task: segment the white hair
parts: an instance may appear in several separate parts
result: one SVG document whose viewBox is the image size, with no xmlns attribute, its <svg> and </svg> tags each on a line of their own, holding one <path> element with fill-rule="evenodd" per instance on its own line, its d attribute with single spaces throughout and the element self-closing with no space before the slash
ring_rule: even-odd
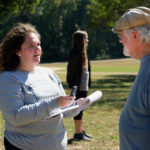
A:
<svg viewBox="0 0 150 150">
<path fill-rule="evenodd" d="M 143 42 L 144 43 L 150 43 L 150 24 L 146 24 L 148 25 L 139 26 L 129 29 L 125 30 L 125 33 L 128 37 L 129 35 L 132 30 L 136 30 L 138 33 L 140 37 L 140 38 Z"/>
</svg>

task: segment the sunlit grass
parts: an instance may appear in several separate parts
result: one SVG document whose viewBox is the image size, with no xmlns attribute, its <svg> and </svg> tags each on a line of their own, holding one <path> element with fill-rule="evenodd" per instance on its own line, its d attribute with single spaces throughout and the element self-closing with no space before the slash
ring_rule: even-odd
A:
<svg viewBox="0 0 150 150">
<path fill-rule="evenodd" d="M 123 59 L 107 60 L 103 60 L 99 62 L 100 61 L 92 61 L 92 72 L 132 72 L 134 73 L 138 71 L 139 65 L 139 61 L 137 60 L 131 59 L 131 58 L 129 59 Z"/>
</svg>

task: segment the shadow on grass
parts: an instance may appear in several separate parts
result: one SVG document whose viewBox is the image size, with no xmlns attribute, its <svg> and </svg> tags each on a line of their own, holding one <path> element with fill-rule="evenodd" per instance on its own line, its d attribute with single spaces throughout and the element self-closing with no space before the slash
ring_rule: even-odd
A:
<svg viewBox="0 0 150 150">
<path fill-rule="evenodd" d="M 101 90 L 103 92 L 103 96 L 100 101 L 97 101 L 97 102 L 93 104 L 93 106 L 102 105 L 106 105 L 110 108 L 121 109 L 123 106 L 128 96 L 136 76 L 137 75 L 128 75 L 124 74 L 126 75 L 107 75 L 103 77 L 105 78 L 96 79 L 92 79 L 91 88 L 89 91 L 89 94 L 97 90 Z M 64 88 L 68 88 L 67 87 L 66 83 L 62 83 Z"/>
<path fill-rule="evenodd" d="M 110 108 L 121 109 L 123 107 L 126 100 L 128 96 L 136 76 L 137 75 L 110 75 L 106 76 L 104 77 L 106 78 L 95 80 L 92 81 L 92 86 L 91 90 L 95 90 L 94 91 L 98 89 L 102 91 L 103 92 L 103 96 L 101 100 L 93 104 L 94 105 L 106 105 Z"/>
<path fill-rule="evenodd" d="M 106 79 L 102 79 L 94 80 L 93 78 L 92 83 L 92 89 L 105 89 L 105 90 L 109 89 L 114 90 L 119 88 L 122 89 L 126 88 L 130 88 L 131 85 L 129 84 L 132 84 L 135 78 L 135 75 L 109 75 L 104 77 L 106 77 Z"/>
</svg>

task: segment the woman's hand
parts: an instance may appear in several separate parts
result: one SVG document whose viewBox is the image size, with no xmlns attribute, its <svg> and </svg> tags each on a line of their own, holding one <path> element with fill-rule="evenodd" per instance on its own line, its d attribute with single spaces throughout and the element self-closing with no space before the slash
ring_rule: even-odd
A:
<svg viewBox="0 0 150 150">
<path fill-rule="evenodd" d="M 72 104 L 75 98 L 75 96 L 60 96 L 56 98 L 57 102 L 60 108 L 61 107 L 68 106 Z"/>
<path fill-rule="evenodd" d="M 77 100 L 77 104 L 80 104 L 84 98 L 81 98 Z"/>
<path fill-rule="evenodd" d="M 81 111 L 87 108 L 88 107 L 90 102 L 89 99 L 85 98 L 81 98 L 77 100 L 77 104 L 79 105 L 78 111 Z"/>
</svg>

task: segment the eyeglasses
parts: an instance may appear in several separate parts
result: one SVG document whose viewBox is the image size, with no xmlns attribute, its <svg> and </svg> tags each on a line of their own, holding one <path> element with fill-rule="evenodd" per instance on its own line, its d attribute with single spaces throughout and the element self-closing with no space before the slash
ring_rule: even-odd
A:
<svg viewBox="0 0 150 150">
<path fill-rule="evenodd" d="M 119 39 L 121 39 L 124 34 L 123 32 L 118 32 L 120 33 L 117 33 Z"/>
<path fill-rule="evenodd" d="M 122 37 L 122 33 L 117 33 L 118 38 L 121 38 Z"/>
</svg>

